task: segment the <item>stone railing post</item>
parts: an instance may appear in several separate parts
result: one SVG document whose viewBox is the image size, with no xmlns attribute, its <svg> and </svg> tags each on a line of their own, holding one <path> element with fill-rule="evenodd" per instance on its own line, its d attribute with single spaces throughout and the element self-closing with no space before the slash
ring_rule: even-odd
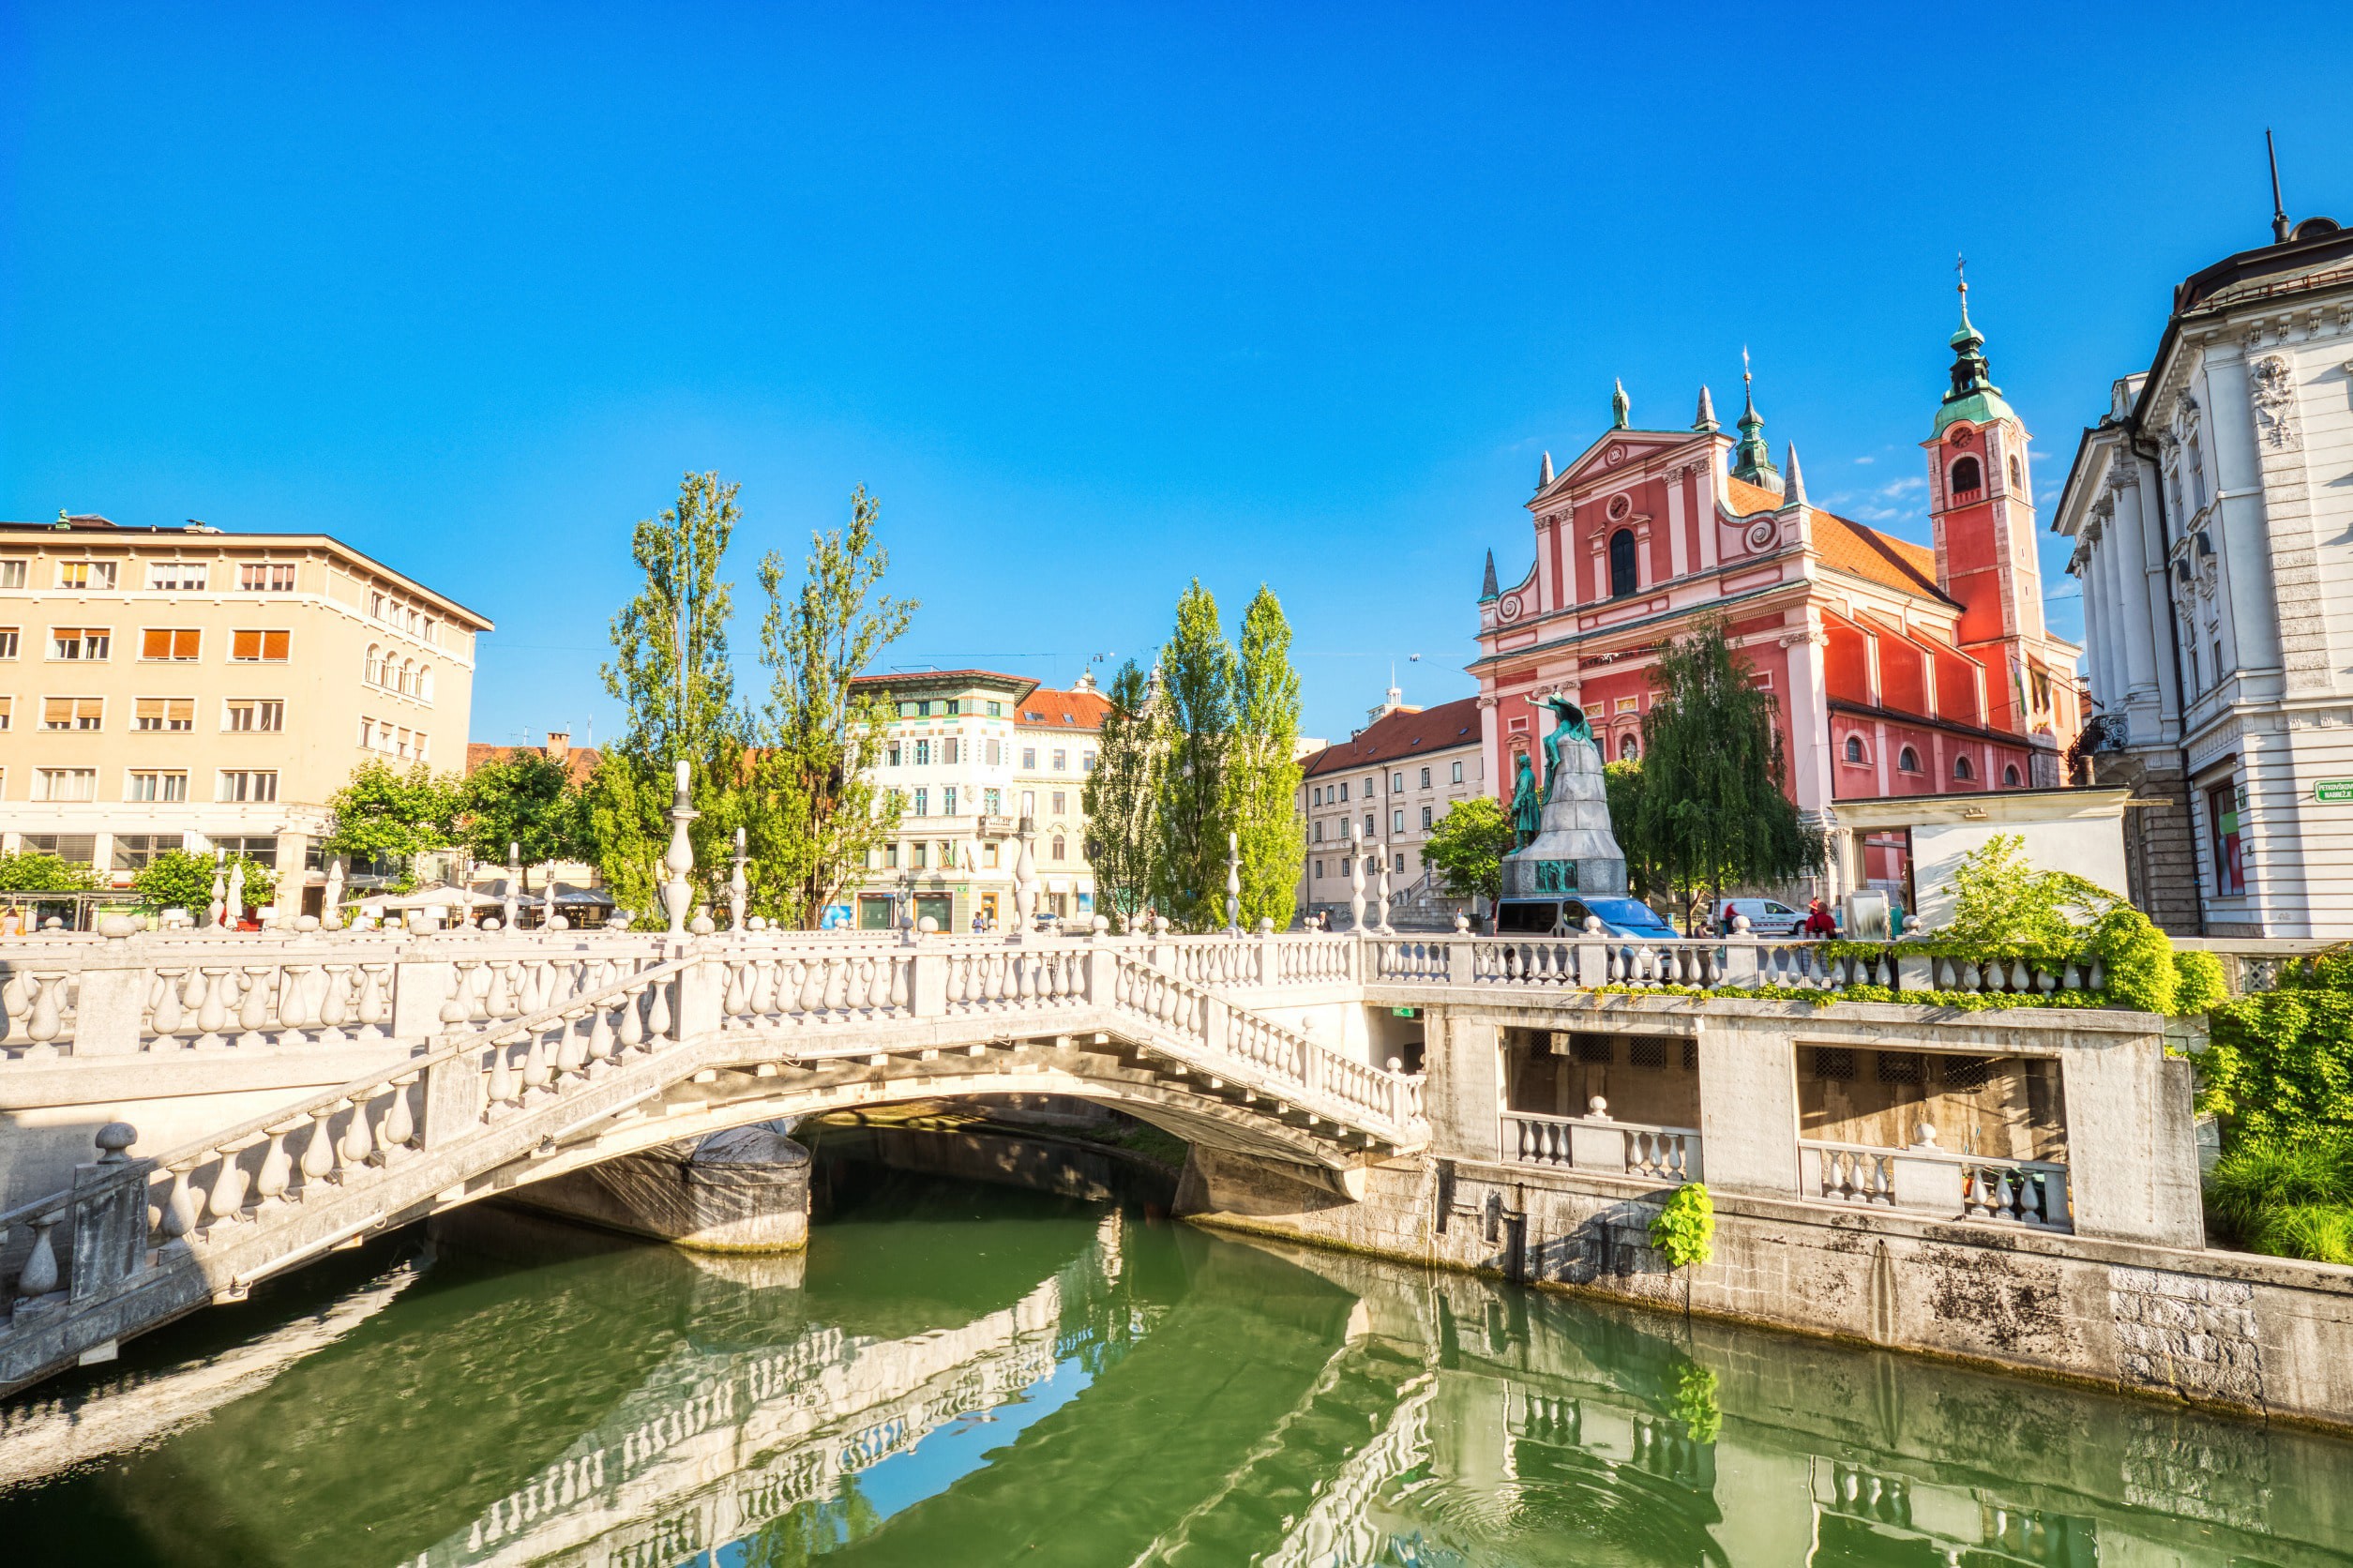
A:
<svg viewBox="0 0 2353 1568">
<path fill-rule="evenodd" d="M 479 1050 L 470 1049 L 429 1065 L 423 1072 L 422 1092 L 423 1113 L 417 1125 L 420 1146 L 427 1149 L 444 1148 L 466 1136 L 479 1124 L 483 1108 L 482 1078 Z"/>
<path fill-rule="evenodd" d="M 1471 945 L 1468 940 L 1457 936 L 1441 941 L 1442 965 L 1440 979 L 1447 986 L 1469 985 L 1473 970 Z"/>
<path fill-rule="evenodd" d="M 1933 957 L 1923 954 L 1907 953 L 1898 955 L 1895 961 L 1898 992 L 1925 992 L 1936 988 L 1934 974 L 1935 961 Z"/>
<path fill-rule="evenodd" d="M 721 1029 L 728 973 L 725 959 L 708 954 L 685 966 L 675 977 L 677 1002 L 674 1011 L 674 1038 L 682 1043 L 716 1033 Z"/>
<path fill-rule="evenodd" d="M 1733 932 L 1725 940 L 1726 959 L 1721 984 L 1731 987 L 1749 988 L 1757 986 L 1761 972 L 1760 952 L 1757 941 L 1749 934 L 1749 922 L 1745 916 L 1735 916 Z"/>
<path fill-rule="evenodd" d="M 1113 1003 L 1116 985 L 1114 969 L 1117 959 L 1117 951 L 1097 946 L 1092 948 L 1083 955 L 1081 962 L 1081 980 L 1084 1000 L 1091 1005 L 1109 1008 Z"/>
<path fill-rule="evenodd" d="M 943 1017 L 946 1009 L 949 957 L 942 952 L 919 950 L 910 957 L 910 1005 L 913 1016 L 921 1018 Z"/>
<path fill-rule="evenodd" d="M 1215 1054 L 1225 1054 L 1229 1034 L 1229 1015 L 1228 1003 L 1220 997 L 1210 995 L 1204 997 L 1201 1016 L 1204 1037 L 1209 1049 Z"/>
<path fill-rule="evenodd" d="M 78 1304 L 101 1297 L 145 1265 L 149 1162 L 130 1160 L 126 1152 L 136 1139 L 136 1130 L 125 1123 L 109 1123 L 95 1135 L 100 1153 L 97 1161 L 76 1166 L 71 1195 L 72 1229 L 69 1301 Z"/>
<path fill-rule="evenodd" d="M 395 1040 L 411 1043 L 435 1036 L 444 1032 L 441 1012 L 456 975 L 455 964 L 410 948 L 395 957 L 393 978 L 391 1033 Z"/>
<path fill-rule="evenodd" d="M 127 916 L 101 915 L 98 927 L 106 939 L 102 950 L 81 970 L 72 1051 L 74 1057 L 137 1053 L 141 1047 L 148 993 L 154 982 L 154 972 L 145 955 L 146 942 L 129 939 L 136 923 Z"/>
</svg>

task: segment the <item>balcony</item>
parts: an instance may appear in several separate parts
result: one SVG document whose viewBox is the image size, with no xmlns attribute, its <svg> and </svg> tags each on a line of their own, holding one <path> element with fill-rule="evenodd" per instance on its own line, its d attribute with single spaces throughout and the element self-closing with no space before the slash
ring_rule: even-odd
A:
<svg viewBox="0 0 2353 1568">
<path fill-rule="evenodd" d="M 976 833 L 983 837 L 1008 837 L 1016 831 L 1017 825 L 1015 819 L 1007 815 L 985 813 L 976 818 Z"/>
</svg>

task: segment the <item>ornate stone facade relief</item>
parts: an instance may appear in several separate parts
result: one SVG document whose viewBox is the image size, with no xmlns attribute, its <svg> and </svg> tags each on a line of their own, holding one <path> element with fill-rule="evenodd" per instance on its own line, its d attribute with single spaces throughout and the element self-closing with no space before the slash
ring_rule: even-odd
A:
<svg viewBox="0 0 2353 1568">
<path fill-rule="evenodd" d="M 2258 432 L 2267 445 L 2275 450 L 2297 450 L 2300 445 L 2300 431 L 2296 410 L 2296 394 L 2291 365 L 2284 355 L 2271 354 L 2255 361 L 2251 368 L 2250 386 Z"/>
</svg>

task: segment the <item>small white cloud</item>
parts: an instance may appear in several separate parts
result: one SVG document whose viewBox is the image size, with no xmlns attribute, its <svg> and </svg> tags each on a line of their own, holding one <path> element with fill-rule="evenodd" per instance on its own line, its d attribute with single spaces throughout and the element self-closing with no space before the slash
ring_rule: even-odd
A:
<svg viewBox="0 0 2353 1568">
<path fill-rule="evenodd" d="M 1878 490 L 1877 493 L 1885 498 L 1893 499 L 1913 490 L 1924 490 L 1926 487 L 1925 476 L 1913 475 L 1892 482 Z"/>
<path fill-rule="evenodd" d="M 1876 458 L 1872 456 L 1863 456 L 1852 460 L 1857 465 L 1870 465 L 1876 461 Z"/>
</svg>

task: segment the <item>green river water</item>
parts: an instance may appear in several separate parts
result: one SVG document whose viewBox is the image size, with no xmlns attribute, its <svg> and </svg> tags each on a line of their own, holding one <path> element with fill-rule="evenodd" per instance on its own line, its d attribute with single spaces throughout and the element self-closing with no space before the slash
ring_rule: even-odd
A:
<svg viewBox="0 0 2353 1568">
<path fill-rule="evenodd" d="M 1226 1239 L 1123 1207 L 856 1167 L 836 1179 L 805 1259 L 711 1260 L 498 1211 L 464 1214 L 313 1269 L 241 1305 L 201 1314 L 0 1412 L 0 1562 L 15 1565 L 430 1565 L 558 1563 L 611 1568 L 762 1568 L 790 1564 L 2106 1564 L 2116 1568 L 2353 1562 L 2353 1444 L 2298 1432 L 1453 1276 Z"/>
</svg>

